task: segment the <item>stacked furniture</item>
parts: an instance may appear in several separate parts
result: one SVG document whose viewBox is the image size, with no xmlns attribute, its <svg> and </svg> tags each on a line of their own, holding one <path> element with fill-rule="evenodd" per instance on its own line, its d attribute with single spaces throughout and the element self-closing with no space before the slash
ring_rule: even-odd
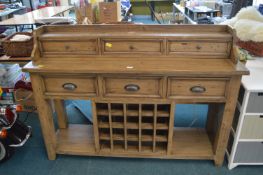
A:
<svg viewBox="0 0 263 175">
<path fill-rule="evenodd" d="M 229 143 L 227 153 L 229 160 L 229 170 L 239 165 L 263 165 L 263 84 L 263 80 L 262 76 L 263 72 L 263 62 L 262 58 L 259 58 L 255 60 L 248 61 L 246 65 L 250 71 L 250 76 L 243 77 L 238 99 L 238 104 L 236 110 Z"/>
<path fill-rule="evenodd" d="M 93 25 L 89 26 L 43 26 L 35 31 L 35 43 L 32 61 L 25 66 L 22 70 L 29 72 L 31 79 L 45 143 L 49 159 L 54 160 L 57 154 L 126 157 L 143 157 L 175 159 L 206 159 L 213 160 L 217 166 L 222 165 L 229 135 L 241 80 L 241 76 L 249 73 L 242 64 L 238 64 L 232 52 L 232 30 L 226 26 L 206 25 L 201 26 L 181 25 L 177 26 L 163 25 Z M 174 116 L 177 104 L 193 104 L 196 103 L 204 103 L 209 105 L 206 128 L 174 128 Z M 93 125 L 68 124 L 63 104 L 64 99 L 86 99 L 92 101 L 93 119 Z M 59 129 L 55 130 L 51 108 L 49 104 L 50 99 L 54 101 L 58 121 Z"/>
</svg>

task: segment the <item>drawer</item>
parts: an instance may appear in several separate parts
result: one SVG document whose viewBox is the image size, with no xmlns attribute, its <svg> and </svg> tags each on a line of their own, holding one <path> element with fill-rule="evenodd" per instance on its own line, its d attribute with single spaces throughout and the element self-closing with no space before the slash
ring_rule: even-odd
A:
<svg viewBox="0 0 263 175">
<path fill-rule="evenodd" d="M 110 39 L 104 39 L 102 42 L 103 46 L 102 44 L 103 53 L 105 54 L 109 54 L 128 53 L 126 54 L 133 53 L 154 54 L 162 54 L 164 47 L 163 40 L 142 40 L 120 39 L 116 40 Z"/>
<path fill-rule="evenodd" d="M 225 97 L 226 88 L 228 80 L 229 79 L 221 78 L 176 78 L 170 77 L 172 78 L 168 78 L 168 97 L 179 97 L 177 96 L 184 97 L 196 97 L 200 96 L 207 97 Z"/>
<path fill-rule="evenodd" d="M 259 93 L 250 93 L 248 102 L 246 112 L 249 113 L 263 113 L 263 92 Z"/>
<path fill-rule="evenodd" d="M 263 116 L 256 115 L 254 116 L 245 116 L 244 119 L 241 132 L 240 138 L 243 139 L 263 139 Z"/>
<path fill-rule="evenodd" d="M 192 55 L 192 54 L 203 55 L 214 55 L 227 56 L 230 50 L 230 46 L 228 42 L 222 42 L 204 41 L 168 41 L 168 53 L 173 54 L 173 53 L 178 54 L 180 53 Z"/>
<path fill-rule="evenodd" d="M 89 40 L 71 41 L 73 40 L 67 41 L 55 41 L 42 41 L 41 46 L 42 44 L 42 50 L 43 54 L 49 55 L 56 54 L 63 55 L 70 54 L 84 55 L 93 55 L 98 53 L 97 44 L 97 40 L 95 39 L 89 39 Z"/>
<path fill-rule="evenodd" d="M 71 76 L 63 75 L 65 76 L 60 75 L 58 76 L 48 76 L 44 77 L 44 81 L 46 94 L 51 95 L 55 95 L 62 94 L 69 95 L 74 94 L 72 95 L 82 94 L 88 96 L 96 96 L 96 77 L 84 76 Z"/>
<path fill-rule="evenodd" d="M 236 155 L 235 153 L 234 159 L 234 163 L 263 163 L 263 143 L 261 142 L 239 142 L 237 146 Z"/>
<path fill-rule="evenodd" d="M 119 78 L 111 77 L 104 77 L 103 80 L 103 90 L 104 96 L 128 97 L 150 97 L 157 98 L 162 96 L 162 91 L 163 81 L 162 77 L 117 77 Z"/>
</svg>

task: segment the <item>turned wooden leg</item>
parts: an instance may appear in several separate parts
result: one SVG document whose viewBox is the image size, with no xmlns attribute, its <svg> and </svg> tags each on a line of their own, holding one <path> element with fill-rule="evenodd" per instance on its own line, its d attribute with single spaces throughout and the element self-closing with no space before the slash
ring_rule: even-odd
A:
<svg viewBox="0 0 263 175">
<path fill-rule="evenodd" d="M 64 129 L 68 127 L 67 117 L 66 112 L 64 105 L 64 100 L 56 99 L 55 98 L 54 103 L 57 116 L 58 124 L 58 125 L 60 129 Z"/>
<path fill-rule="evenodd" d="M 52 112 L 51 108 L 47 100 L 45 100 L 43 92 L 44 92 L 44 88 L 42 80 L 40 76 L 35 74 L 31 74 L 30 76 L 32 84 L 34 97 L 38 111 L 38 114 L 42 131 L 42 132 L 47 153 L 50 160 L 55 160 L 56 158 L 56 149 L 55 151 L 56 145 L 56 140 L 55 135 L 56 137 L 53 119 Z"/>
<path fill-rule="evenodd" d="M 214 146 L 215 154 L 214 161 L 216 166 L 221 166 L 224 160 L 224 158 L 225 152 L 229 137 L 230 131 L 232 124 L 234 114 L 238 95 L 239 89 L 240 87 L 241 77 L 237 76 L 230 79 L 229 86 L 227 93 L 227 102 L 225 106 L 223 114 L 223 118 L 220 126 L 216 135 Z"/>
</svg>

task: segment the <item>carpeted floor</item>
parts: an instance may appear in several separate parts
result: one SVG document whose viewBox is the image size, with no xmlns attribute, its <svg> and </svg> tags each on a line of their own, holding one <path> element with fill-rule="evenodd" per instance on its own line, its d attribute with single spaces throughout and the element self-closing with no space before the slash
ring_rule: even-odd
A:
<svg viewBox="0 0 263 175">
<path fill-rule="evenodd" d="M 263 171 L 263 166 L 241 166 L 236 168 L 231 171 L 227 169 L 226 160 L 222 168 L 215 167 L 212 161 L 186 160 L 169 160 L 151 159 L 117 158 L 68 156 L 58 155 L 56 160 L 52 161 L 48 160 L 45 150 L 40 129 L 38 117 L 35 115 L 30 115 L 27 121 L 27 124 L 33 126 L 33 137 L 28 141 L 24 147 L 18 148 L 12 158 L 6 162 L 0 165 L 0 175 L 76 175 L 85 175 L 83 174 L 92 175 L 117 175 L 115 174 L 124 175 L 192 175 L 257 175 L 261 175 Z M 72 103 L 68 103 L 67 108 L 70 123 L 87 122 L 87 120 L 81 113 Z M 192 110 L 184 110 L 185 106 L 181 106 L 179 112 L 184 113 L 185 116 L 192 113 L 194 114 L 196 110 L 203 111 L 203 115 L 206 113 L 205 106 L 192 106 Z M 188 124 L 193 122 L 192 118 L 191 120 L 178 120 L 179 123 L 183 125 Z M 26 117 L 24 115 L 20 118 Z"/>
</svg>

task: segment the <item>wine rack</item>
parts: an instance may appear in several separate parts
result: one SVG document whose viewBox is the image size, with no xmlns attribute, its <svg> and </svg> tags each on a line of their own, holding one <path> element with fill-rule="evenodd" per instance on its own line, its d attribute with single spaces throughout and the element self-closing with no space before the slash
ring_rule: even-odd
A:
<svg viewBox="0 0 263 175">
<path fill-rule="evenodd" d="M 170 113 L 170 104 L 134 104 L 112 103 L 96 103 L 96 115 L 98 123 L 99 139 L 100 151 L 106 150 L 115 151 L 122 151 L 143 153 L 147 152 L 154 153 L 166 153 L 167 149 Z"/>
</svg>

